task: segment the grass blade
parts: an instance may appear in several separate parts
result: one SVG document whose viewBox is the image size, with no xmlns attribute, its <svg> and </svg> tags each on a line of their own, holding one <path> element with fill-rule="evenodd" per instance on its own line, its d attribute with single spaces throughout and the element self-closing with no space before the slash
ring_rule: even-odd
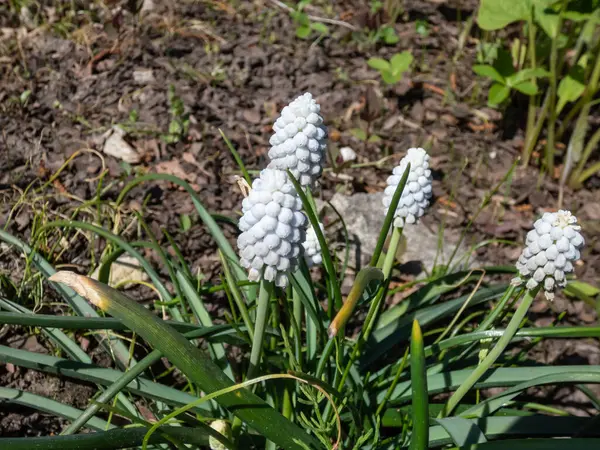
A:
<svg viewBox="0 0 600 450">
<path fill-rule="evenodd" d="M 84 412 L 81 410 L 48 398 L 42 396 L 19 390 L 5 387 L 0 387 L 0 398 L 6 401 L 28 407 L 36 410 L 63 417 L 69 420 L 74 420 Z M 92 417 L 88 422 L 87 426 L 95 430 L 103 431 L 114 426 L 99 418 Z M 0 448 L 13 448 L 11 447 L 6 447 L 0 446 Z"/>
<path fill-rule="evenodd" d="M 366 367 L 378 360 L 383 355 L 390 351 L 392 347 L 409 339 L 412 321 L 415 319 L 424 327 L 458 311 L 470 294 L 440 304 L 414 311 L 405 315 L 395 322 L 390 323 L 384 327 L 374 331 L 369 340 L 367 348 L 361 361 L 362 366 Z M 499 297 L 506 289 L 506 285 L 499 285 L 481 289 L 473 296 L 468 307 L 472 307 Z"/>
<path fill-rule="evenodd" d="M 235 160 L 244 178 L 250 186 L 252 184 L 252 180 L 246 168 L 242 159 L 239 154 L 225 134 L 221 129 L 218 130 Z"/>
<path fill-rule="evenodd" d="M 450 435 L 454 444 L 462 448 L 472 444 L 484 443 L 487 442 L 486 436 L 475 422 L 461 417 L 450 417 L 448 418 L 434 420 Z"/>
<path fill-rule="evenodd" d="M 55 227 L 60 229 L 67 228 L 73 228 L 87 230 L 112 242 L 123 249 L 137 260 L 150 278 L 158 291 L 163 302 L 171 302 L 173 298 L 165 286 L 158 274 L 149 262 L 130 244 L 120 237 L 105 229 L 88 223 L 71 220 L 70 221 L 62 220 L 48 223 L 42 229 Z"/>
<path fill-rule="evenodd" d="M 315 211 L 302 187 L 290 171 L 287 170 L 288 177 L 293 184 L 302 202 L 304 210 L 314 230 L 321 248 L 323 263 L 330 283 L 332 287 L 334 300 L 333 305 L 329 304 L 328 309 L 332 318 L 334 309 L 342 307 L 342 297 L 340 287 L 329 248 L 323 233 L 319 225 L 319 221 Z"/>
<path fill-rule="evenodd" d="M 484 433 L 487 440 L 500 439 L 498 443 L 503 444 L 503 449 L 509 448 L 513 450 L 513 442 L 520 442 L 514 438 L 539 437 L 553 436 L 558 437 L 571 437 L 580 430 L 592 424 L 594 419 L 583 417 L 558 417 L 538 415 L 525 416 L 489 417 L 471 420 L 465 419 Z M 453 443 L 453 439 L 446 429 L 440 425 L 430 427 L 430 433 L 429 448 L 435 448 L 445 446 Z M 577 444 L 582 441 L 599 444 L 599 440 L 590 437 L 600 437 L 600 431 L 597 427 L 589 428 L 589 439 L 555 439 L 554 442 L 562 442 L 562 446 L 557 447 L 562 450 L 569 448 L 581 449 Z M 536 450 L 549 448 L 542 444 L 540 447 L 532 446 L 526 450 Z M 532 439 L 528 441 L 536 444 L 546 440 Z M 488 448 L 480 444 L 479 448 Z M 445 421 L 450 419 L 441 419 Z"/>
<path fill-rule="evenodd" d="M 42 332 L 56 345 L 72 358 L 85 363 L 92 363 L 91 359 L 76 343 L 60 330 L 53 327 L 62 328 L 60 325 L 57 325 L 51 320 L 47 323 L 39 325 L 37 321 L 38 315 L 33 313 L 26 308 L 8 300 L 4 299 L 0 299 L 0 308 L 6 309 L 13 312 L 5 313 L 0 312 L 0 323 L 5 324 L 11 324 L 31 326 L 42 326 Z M 73 317 L 69 316 L 69 318 L 79 321 L 83 329 L 87 329 L 85 322 L 87 320 L 94 320 L 94 318 L 89 318 Z M 45 316 L 52 319 L 55 316 Z"/>
<path fill-rule="evenodd" d="M 472 417 L 493 414 L 505 404 L 520 394 L 525 390 L 531 387 L 549 384 L 572 383 L 577 383 L 583 373 L 556 373 L 539 377 L 529 380 L 523 382 L 506 390 L 499 394 L 487 399 L 463 412 L 460 416 L 467 417 Z M 600 383 L 600 377 L 590 373 L 588 379 L 592 379 L 591 383 Z"/>
<path fill-rule="evenodd" d="M 0 229 L 0 239 L 20 250 L 26 257 L 32 261 L 35 266 L 42 274 L 47 279 L 57 272 L 53 266 L 29 246 L 20 240 L 6 232 Z M 90 317 L 98 317 L 96 311 L 80 296 L 67 286 L 51 283 L 54 287 L 71 307 L 79 316 Z M 115 337 L 109 337 L 109 339 L 101 339 L 100 344 L 107 350 L 109 354 L 114 354 L 120 367 L 126 367 L 131 360 L 128 348 Z"/>
<path fill-rule="evenodd" d="M 14 438 L 0 438 L 0 448 L 15 450 L 113 450 L 127 448 L 137 448 L 141 445 L 147 432 L 146 428 L 140 427 L 117 429 L 95 433 L 61 436 Z M 169 443 L 168 439 L 160 433 L 162 432 L 175 437 L 189 444 L 204 445 L 208 443 L 209 434 L 202 428 L 164 427 L 151 437 L 150 443 Z"/>
<path fill-rule="evenodd" d="M 176 277 L 195 317 L 202 326 L 207 327 L 212 327 L 213 323 L 211 318 L 195 288 L 191 282 L 183 272 L 177 270 Z M 226 374 L 232 379 L 234 378 L 232 370 L 227 359 L 225 349 L 223 345 L 218 343 L 210 343 L 209 346 L 211 353 L 214 357 L 225 369 Z"/>
<path fill-rule="evenodd" d="M 588 439 L 577 438 L 566 441 L 563 439 L 534 439 L 510 440 L 510 450 L 537 450 L 541 449 L 548 450 L 564 450 L 566 446 L 580 450 L 597 450 L 600 446 L 600 439 Z M 482 444 L 476 444 L 470 447 L 470 450 L 506 450 L 507 445 L 507 441 L 495 441 Z"/>
<path fill-rule="evenodd" d="M 0 345 L 0 362 L 13 364 L 32 369 L 107 386 L 117 382 L 124 373 L 119 370 L 104 368 L 91 364 L 87 364 L 56 357 L 49 355 L 39 354 Z M 164 402 L 173 405 L 179 405 L 191 403 L 198 398 L 173 388 L 154 382 L 142 377 L 138 378 L 126 386 L 126 390 L 136 395 Z M 207 409 L 199 412 L 207 415 L 211 412 Z"/>
<path fill-rule="evenodd" d="M 117 207 L 121 204 L 129 191 L 139 184 L 148 181 L 167 181 L 178 185 L 184 189 L 191 197 L 200 218 L 204 223 L 215 240 L 220 249 L 233 264 L 233 270 L 238 280 L 247 280 L 246 272 L 239 266 L 238 258 L 229 242 L 211 215 L 203 205 L 198 195 L 188 183 L 181 179 L 175 176 L 167 174 L 146 174 L 146 175 L 136 178 L 124 187 L 116 201 Z"/>
<path fill-rule="evenodd" d="M 516 385 L 528 380 L 539 377 L 558 373 L 573 375 L 570 383 L 600 383 L 600 366 L 540 366 L 490 369 L 473 387 L 480 389 L 491 387 L 503 387 Z M 438 373 L 428 376 L 427 384 L 429 395 L 450 391 L 455 389 L 469 377 L 473 371 L 472 369 L 464 369 L 454 371 Z M 390 405 L 396 406 L 410 401 L 412 397 L 412 392 L 410 381 L 399 382 L 391 396 Z M 376 396 L 379 403 L 385 396 L 385 389 Z"/>
</svg>

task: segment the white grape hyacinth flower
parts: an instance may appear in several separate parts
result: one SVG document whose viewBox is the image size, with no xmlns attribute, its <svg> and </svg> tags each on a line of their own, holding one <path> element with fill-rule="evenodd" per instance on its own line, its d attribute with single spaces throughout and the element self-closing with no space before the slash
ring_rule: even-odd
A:
<svg viewBox="0 0 600 450">
<path fill-rule="evenodd" d="M 241 258 L 241 265 L 249 270 L 249 280 L 256 281 L 263 279 L 270 281 L 281 287 L 286 287 L 288 280 L 286 272 L 296 270 L 303 249 L 302 244 L 305 239 L 307 220 L 302 210 L 302 203 L 286 172 L 268 168 L 261 171 L 259 178 L 255 179 L 248 195 L 242 202 L 242 211 L 243 215 L 239 221 L 238 227 L 242 232 L 239 236 L 237 242 Z"/>
<path fill-rule="evenodd" d="M 409 162 L 411 166 L 407 181 L 396 210 L 393 223 L 394 227 L 402 227 L 406 224 L 415 224 L 421 216 L 423 216 L 432 196 L 432 176 L 429 167 L 429 156 L 423 148 L 410 148 L 405 156 L 393 170 L 393 174 L 387 179 L 387 186 L 384 192 L 383 201 L 385 208 L 385 215 L 387 213 L 395 191 Z"/>
<path fill-rule="evenodd" d="M 303 244 L 304 250 L 304 257 L 308 267 L 311 267 L 319 265 L 322 263 L 322 256 L 321 247 L 314 229 L 310 224 L 306 233 L 306 239 Z M 319 226 L 322 232 L 324 232 L 324 228 L 322 223 L 319 223 Z"/>
<path fill-rule="evenodd" d="M 275 132 L 270 139 L 271 148 L 268 153 L 270 159 L 269 168 L 284 170 L 289 169 L 303 187 L 309 186 L 314 187 L 323 170 L 327 144 L 327 130 L 323 123 L 319 105 L 310 93 L 305 93 L 294 100 L 288 105 L 284 107 L 279 118 L 275 122 L 273 128 Z"/>
<path fill-rule="evenodd" d="M 542 284 L 546 297 L 551 301 L 554 297 L 554 288 L 559 287 L 566 287 L 566 274 L 573 272 L 573 263 L 580 259 L 580 251 L 583 247 L 585 242 L 583 237 L 579 232 L 581 228 L 577 223 L 577 219 L 571 212 L 564 210 L 544 213 L 542 217 L 534 223 L 534 229 L 527 233 L 526 246 L 522 252 L 516 264 L 519 275 L 511 281 L 513 285 L 519 285 L 526 281 L 526 289 L 533 289 Z"/>
</svg>

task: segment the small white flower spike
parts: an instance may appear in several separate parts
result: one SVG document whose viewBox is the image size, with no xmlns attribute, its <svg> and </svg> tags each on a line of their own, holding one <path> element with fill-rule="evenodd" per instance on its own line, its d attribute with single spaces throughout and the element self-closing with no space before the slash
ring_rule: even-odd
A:
<svg viewBox="0 0 600 450">
<path fill-rule="evenodd" d="M 255 179 L 248 195 L 242 202 L 242 216 L 237 225 L 242 232 L 237 239 L 241 265 L 249 270 L 249 280 L 258 281 L 263 278 L 281 287 L 287 286 L 288 279 L 286 273 L 296 269 L 303 250 L 302 243 L 305 239 L 307 220 L 302 210 L 302 203 L 286 172 L 268 168 L 261 171 L 259 178 Z"/>
<path fill-rule="evenodd" d="M 322 258 L 321 247 L 314 229 L 310 224 L 306 233 L 306 239 L 303 244 L 304 250 L 304 257 L 308 267 L 311 267 L 319 265 L 322 263 Z M 319 226 L 322 232 L 324 232 L 324 226 L 319 222 Z"/>
<path fill-rule="evenodd" d="M 309 186 L 313 188 L 322 171 L 326 153 L 327 137 L 327 130 L 323 123 L 323 119 L 320 114 L 320 107 L 309 93 L 305 93 L 294 100 L 282 110 L 281 114 L 273 126 L 275 132 L 270 139 L 271 148 L 268 153 L 270 159 L 269 168 L 284 170 L 289 169 L 303 187 Z"/>
<path fill-rule="evenodd" d="M 585 240 L 579 232 L 581 228 L 577 223 L 576 217 L 566 210 L 561 210 L 555 213 L 544 213 L 542 217 L 534 223 L 534 229 L 527 234 L 526 241 L 526 246 L 516 264 L 519 275 L 511 281 L 513 285 L 519 285 L 526 281 L 526 289 L 532 289 L 542 284 L 546 297 L 551 301 L 554 297 L 554 288 L 559 287 L 566 287 L 566 274 L 573 272 L 573 263 L 580 259 L 580 250 L 584 247 Z"/>
<path fill-rule="evenodd" d="M 429 156 L 423 148 L 410 148 L 405 156 L 393 170 L 393 174 L 387 180 L 388 185 L 384 192 L 383 201 L 386 215 L 395 191 L 409 162 L 411 166 L 406 185 L 402 193 L 394 218 L 394 227 L 402 227 L 406 224 L 415 224 L 420 217 L 424 215 L 425 210 L 429 205 L 432 194 L 432 176 L 429 167 Z"/>
<path fill-rule="evenodd" d="M 222 420 L 216 420 L 211 423 L 210 427 L 227 438 L 231 440 L 232 434 L 231 429 L 229 425 L 226 421 Z M 210 450 L 226 450 L 226 446 L 213 437 L 211 436 L 209 439 L 209 446 Z"/>
</svg>

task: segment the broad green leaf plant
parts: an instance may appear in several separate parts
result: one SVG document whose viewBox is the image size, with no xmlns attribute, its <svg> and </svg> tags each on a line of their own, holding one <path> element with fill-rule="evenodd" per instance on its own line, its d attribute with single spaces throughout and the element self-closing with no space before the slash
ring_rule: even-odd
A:
<svg viewBox="0 0 600 450">
<path fill-rule="evenodd" d="M 593 107 L 599 102 L 596 98 L 600 85 L 600 3 L 596 0 L 585 1 L 551 0 L 527 0 L 515 2 L 488 0 L 481 0 L 476 22 L 483 31 L 500 30 L 516 22 L 522 25 L 522 38 L 514 40 L 509 50 L 500 49 L 492 63 L 476 65 L 472 68 L 477 74 L 492 81 L 488 95 L 488 103 L 493 106 L 501 106 L 511 101 L 511 92 L 516 91 L 529 97 L 526 131 L 522 157 L 523 164 L 527 165 L 541 137 L 545 137 L 545 147 L 541 167 L 553 177 L 557 156 L 563 161 L 560 177 L 561 191 L 560 204 L 562 201 L 562 187 L 580 188 L 591 176 L 600 172 L 600 162 L 594 160 L 593 154 L 600 140 L 600 131 L 591 129 L 589 124 Z"/>
</svg>

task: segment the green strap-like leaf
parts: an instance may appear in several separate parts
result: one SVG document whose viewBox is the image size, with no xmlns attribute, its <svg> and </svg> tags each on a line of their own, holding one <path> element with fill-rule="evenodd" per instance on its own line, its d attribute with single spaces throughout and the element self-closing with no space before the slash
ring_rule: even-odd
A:
<svg viewBox="0 0 600 450">
<path fill-rule="evenodd" d="M 413 411 L 412 409 L 413 426 L 410 445 L 410 450 L 426 450 L 428 446 L 429 434 L 429 415 L 428 410 L 429 406 L 427 382 L 427 370 L 424 349 L 423 335 L 418 320 L 413 321 L 410 346 L 412 358 L 411 365 L 411 385 L 413 394 L 412 399 Z"/>
<path fill-rule="evenodd" d="M 210 393 L 232 386 L 233 382 L 203 351 L 194 346 L 182 335 L 167 325 L 151 312 L 115 289 L 89 278 L 78 275 L 72 272 L 59 272 L 52 280 L 67 284 L 98 307 L 121 320 L 167 358 L 192 381 L 204 391 Z M 215 401 L 228 409 L 254 429 L 286 450 L 305 450 L 305 446 L 309 448 L 320 448 L 317 440 L 287 419 L 261 399 L 246 389 L 220 395 Z"/>
<path fill-rule="evenodd" d="M 0 448 L 14 450 L 114 450 L 128 448 L 137 448 L 141 445 L 147 430 L 141 427 L 118 429 L 101 432 L 63 436 L 32 437 L 22 438 L 0 438 Z M 202 428 L 169 427 L 165 427 L 160 430 L 189 444 L 204 445 L 208 443 L 208 433 Z M 150 443 L 168 443 L 167 438 L 158 431 L 151 436 Z"/>
<path fill-rule="evenodd" d="M 476 384 L 475 388 L 485 388 L 492 387 L 513 386 L 538 377 L 560 373 L 564 374 L 567 383 L 600 383 L 600 366 L 540 366 L 536 367 L 497 368 L 489 370 Z M 454 390 L 466 380 L 472 373 L 473 369 L 464 369 L 455 371 L 438 373 L 428 376 L 428 391 L 430 395 Z M 412 399 L 412 392 L 410 381 L 399 382 L 391 396 L 390 405 L 397 405 L 407 403 Z M 378 401 L 383 400 L 386 391 L 381 391 L 377 397 Z"/>
<path fill-rule="evenodd" d="M 0 398 L 11 403 L 22 405 L 36 410 L 63 417 L 69 420 L 75 420 L 78 416 L 82 414 L 81 410 L 48 398 L 42 396 L 19 390 L 5 387 L 0 387 Z M 93 417 L 88 421 L 87 426 L 95 430 L 102 431 L 115 426 L 101 419 Z M 0 444 L 0 448 L 9 449 L 13 447 L 5 447 Z"/>
</svg>

